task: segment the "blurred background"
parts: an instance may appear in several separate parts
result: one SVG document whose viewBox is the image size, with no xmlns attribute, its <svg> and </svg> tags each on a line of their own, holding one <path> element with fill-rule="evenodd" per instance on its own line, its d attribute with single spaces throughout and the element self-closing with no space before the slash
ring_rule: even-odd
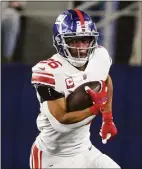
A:
<svg viewBox="0 0 142 169">
<path fill-rule="evenodd" d="M 93 121 L 91 129 L 92 134 L 91 139 L 93 144 L 103 152 L 107 154 L 117 162 L 123 168 L 142 168 L 142 49 L 142 1 L 82 1 L 54 1 L 50 2 L 46 1 L 38 2 L 40 1 L 12 1 L 8 2 L 4 1 L 1 4 L 1 59 L 2 63 L 1 70 L 1 105 L 2 141 L 1 150 L 2 148 L 2 168 L 29 168 L 29 159 L 30 149 L 33 142 L 38 134 L 36 127 L 36 118 L 39 112 L 39 105 L 36 96 L 36 94 L 30 82 L 31 80 L 31 67 L 41 60 L 49 58 L 56 52 L 52 44 L 52 25 L 55 21 L 56 18 L 62 11 L 76 7 L 88 13 L 93 19 L 97 27 L 100 34 L 99 40 L 99 44 L 104 46 L 108 50 L 113 61 L 113 64 L 110 71 L 114 86 L 113 108 L 114 120 L 118 129 L 118 135 L 112 140 L 111 140 L 105 145 L 101 144 L 101 139 L 98 133 L 101 125 L 101 117 L 99 117 Z"/>
</svg>

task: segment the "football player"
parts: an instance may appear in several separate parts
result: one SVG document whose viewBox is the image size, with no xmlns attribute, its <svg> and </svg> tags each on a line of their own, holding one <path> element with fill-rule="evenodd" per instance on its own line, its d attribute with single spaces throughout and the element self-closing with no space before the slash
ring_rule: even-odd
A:
<svg viewBox="0 0 142 169">
<path fill-rule="evenodd" d="M 40 113 L 37 119 L 37 126 L 40 132 L 35 141 L 31 149 L 30 162 L 30 167 L 33 168 L 105 168 L 120 168 L 119 165 L 106 155 L 101 152 L 94 146 L 92 144 L 90 140 L 90 122 L 100 111 L 102 114 L 102 125 L 100 133 L 104 144 L 111 137 L 117 134 L 117 130 L 113 121 L 112 108 L 112 94 L 113 90 L 111 77 L 109 75 L 109 71 L 111 64 L 111 59 L 107 51 L 104 47 L 98 45 L 97 41 L 99 34 L 91 18 L 84 12 L 78 9 L 73 9 L 65 11 L 58 16 L 53 27 L 53 44 L 58 52 L 50 58 L 39 62 L 32 69 L 32 83 L 35 87 L 40 106 Z M 66 97 L 80 85 L 92 81 L 100 81 L 101 85 L 101 91 L 96 93 L 87 86 L 85 88 L 86 92 L 91 96 L 92 100 L 95 104 L 90 107 L 80 111 L 67 112 L 66 107 Z"/>
</svg>

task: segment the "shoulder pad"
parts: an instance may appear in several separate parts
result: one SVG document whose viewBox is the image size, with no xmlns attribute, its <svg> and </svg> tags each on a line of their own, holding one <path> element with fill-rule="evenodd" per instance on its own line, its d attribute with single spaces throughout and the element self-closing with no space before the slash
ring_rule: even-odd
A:
<svg viewBox="0 0 142 169">
<path fill-rule="evenodd" d="M 107 60 L 111 63 L 109 64 L 112 64 L 112 60 L 106 48 L 100 45 L 99 44 L 97 49 L 96 49 L 100 56 L 98 57 L 103 57 L 103 60 Z"/>
</svg>

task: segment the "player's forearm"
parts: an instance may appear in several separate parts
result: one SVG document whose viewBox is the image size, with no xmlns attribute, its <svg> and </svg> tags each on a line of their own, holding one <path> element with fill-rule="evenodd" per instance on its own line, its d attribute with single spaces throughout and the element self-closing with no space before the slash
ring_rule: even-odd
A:
<svg viewBox="0 0 142 169">
<path fill-rule="evenodd" d="M 112 111 L 112 105 L 113 91 L 113 86 L 111 77 L 108 75 L 108 77 L 106 81 L 106 84 L 108 88 L 108 101 L 107 102 L 104 110 L 103 113 L 110 112 Z"/>
<path fill-rule="evenodd" d="M 69 124 L 64 124 L 59 121 L 61 121 L 61 117 L 55 115 L 53 112 L 51 113 L 48 108 L 49 108 L 46 102 L 44 102 L 43 105 L 43 110 L 45 110 L 45 113 L 53 128 L 57 131 L 62 133 L 69 132 L 75 129 L 76 128 L 78 128 L 87 124 L 95 118 L 95 115 L 92 115 L 79 122 L 73 123 L 70 121 Z M 63 123 L 63 120 L 62 121 Z"/>
<path fill-rule="evenodd" d="M 76 123 L 82 121 L 90 116 L 94 115 L 90 112 L 89 108 L 86 108 L 86 109 L 79 111 L 77 111 L 66 113 L 63 115 L 60 122 L 63 124 L 71 124 Z"/>
<path fill-rule="evenodd" d="M 71 124 L 75 123 L 80 122 L 85 119 L 93 115 L 95 115 L 89 110 L 91 109 L 87 108 L 83 110 L 79 111 L 67 112 L 66 109 L 65 99 L 57 99 L 59 100 L 54 102 L 50 101 L 47 101 L 49 102 L 45 105 L 48 105 L 48 108 L 51 113 L 56 119 L 58 121 L 63 124 Z"/>
</svg>

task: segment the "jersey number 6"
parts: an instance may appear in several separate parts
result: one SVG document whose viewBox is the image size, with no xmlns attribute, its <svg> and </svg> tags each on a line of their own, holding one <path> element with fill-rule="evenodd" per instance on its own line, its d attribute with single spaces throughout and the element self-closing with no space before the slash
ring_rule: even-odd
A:
<svg viewBox="0 0 142 169">
<path fill-rule="evenodd" d="M 62 64 L 60 62 L 53 59 L 49 59 L 47 64 L 49 64 L 47 65 L 54 69 L 60 66 L 62 66 Z"/>
</svg>

